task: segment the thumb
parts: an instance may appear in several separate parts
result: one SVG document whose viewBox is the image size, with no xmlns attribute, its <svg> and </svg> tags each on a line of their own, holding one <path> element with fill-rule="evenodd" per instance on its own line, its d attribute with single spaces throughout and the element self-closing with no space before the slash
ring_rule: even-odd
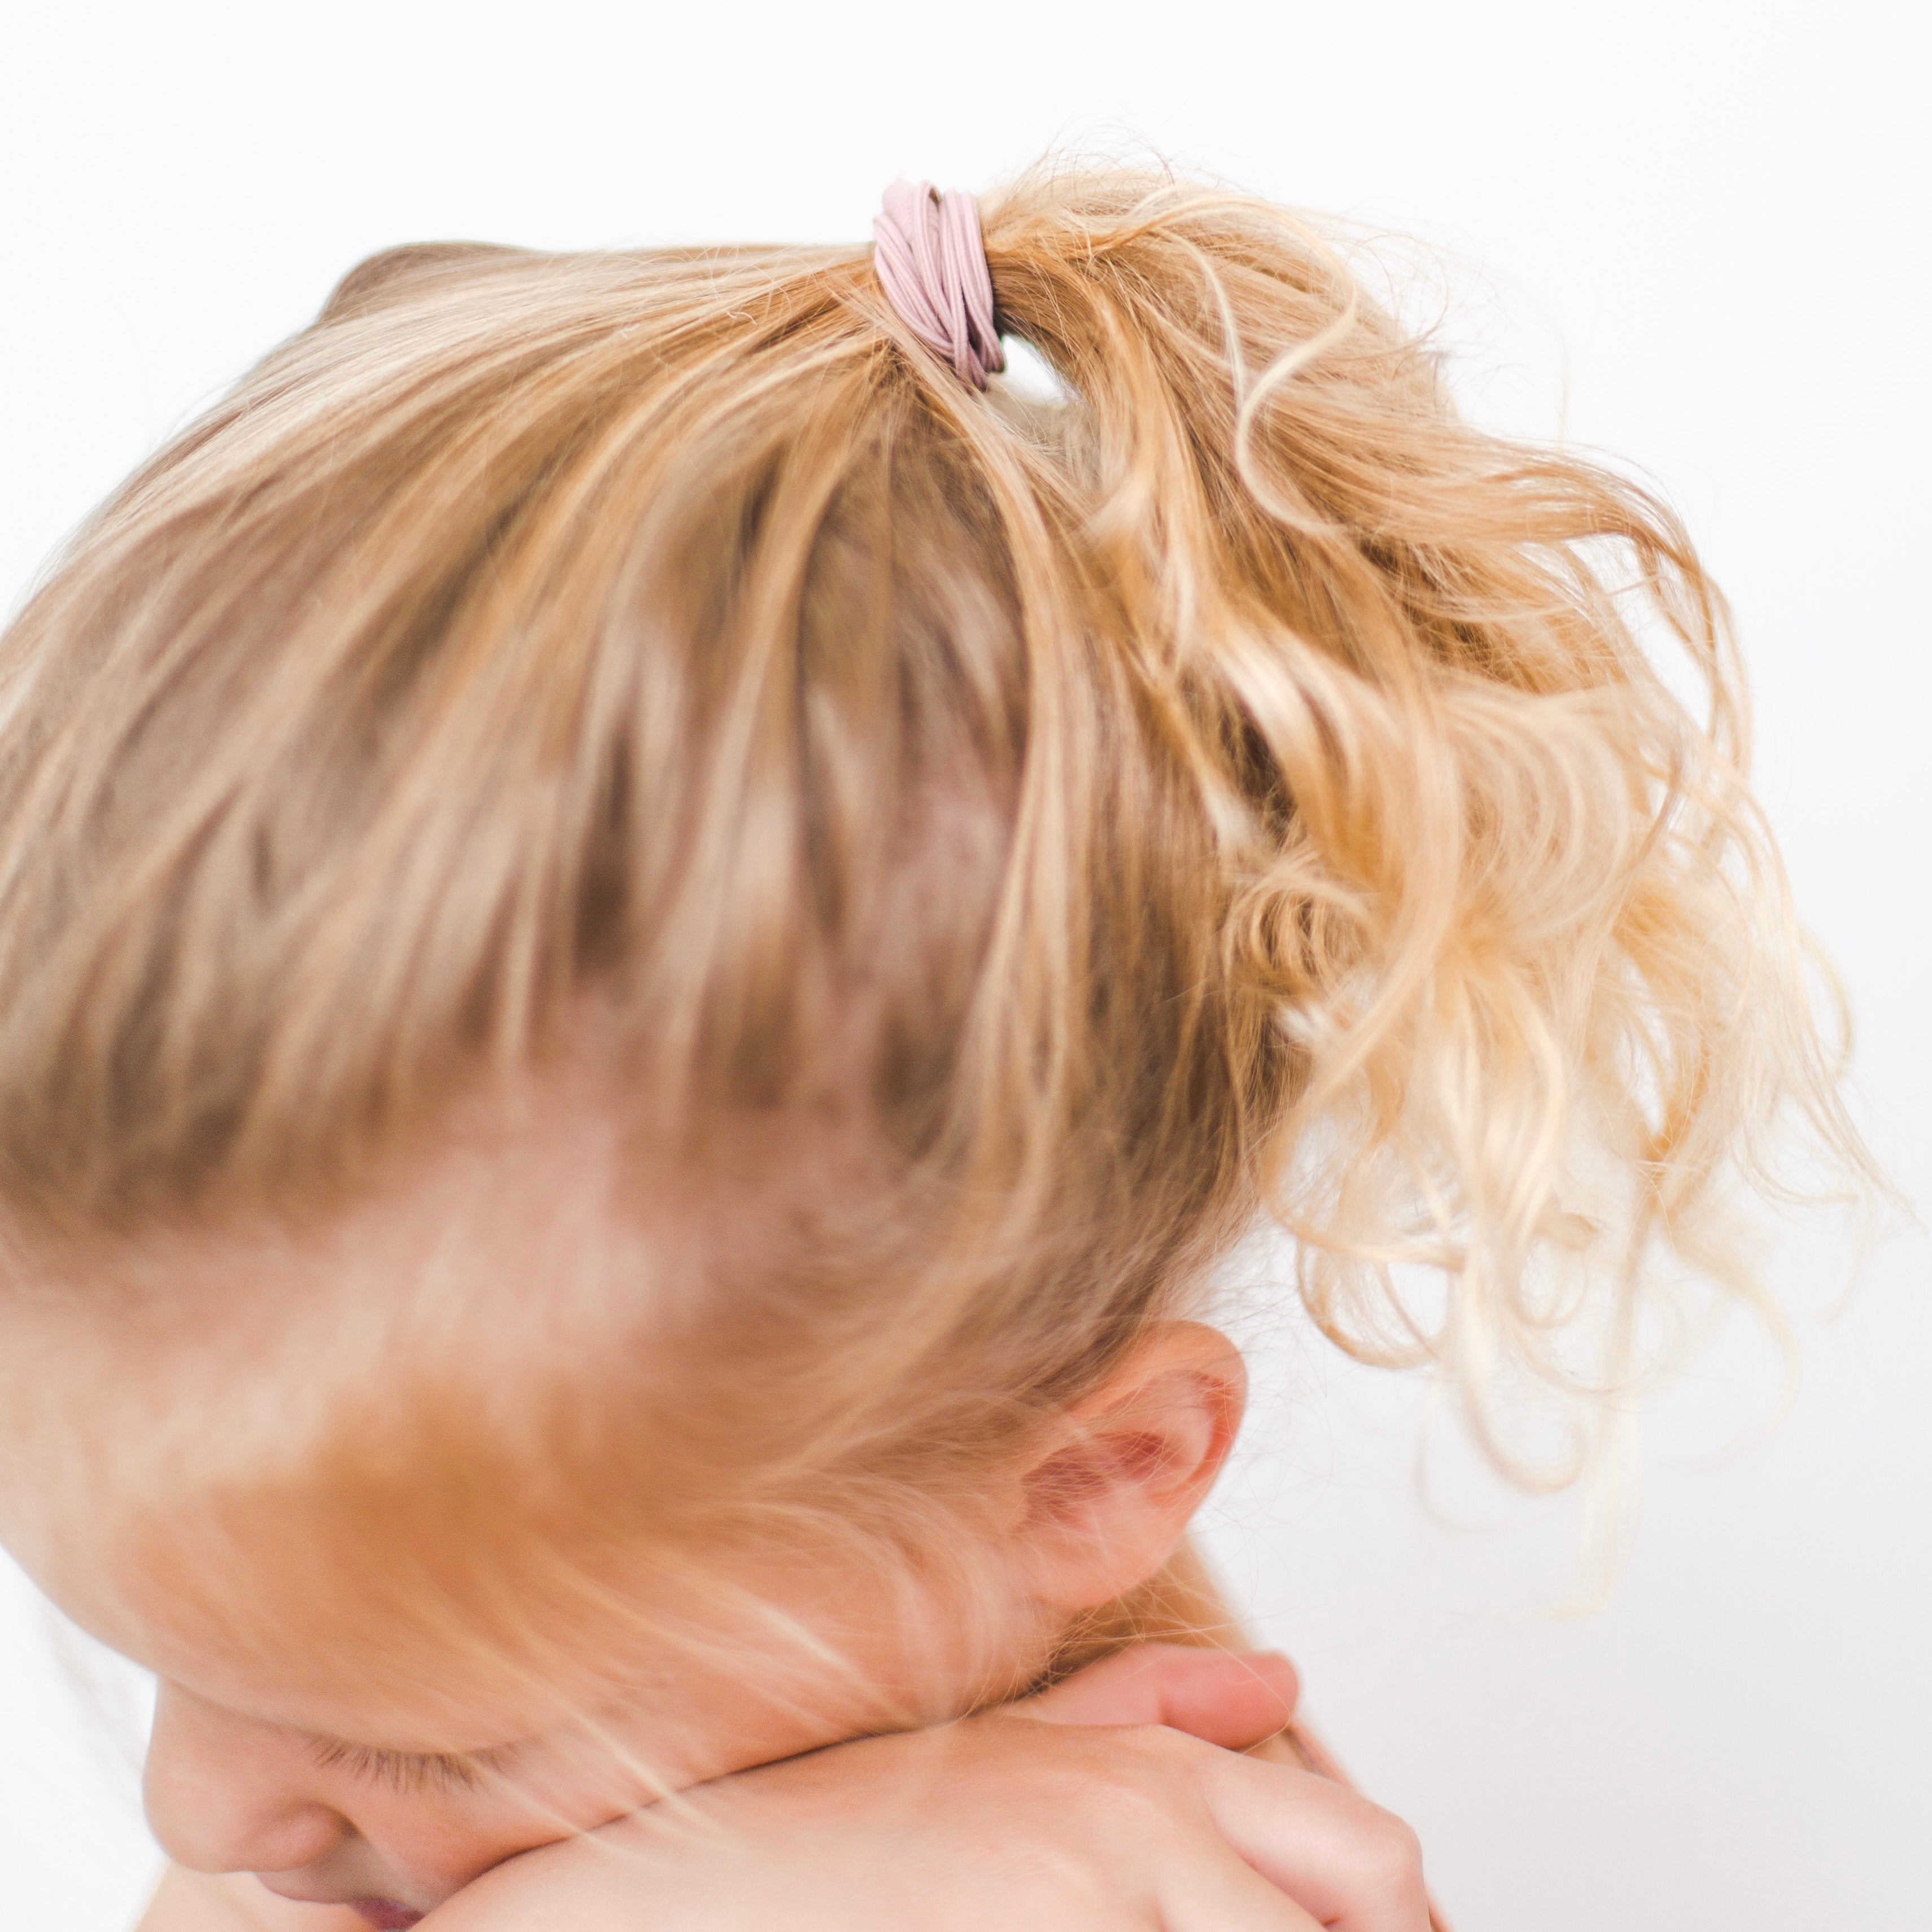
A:
<svg viewBox="0 0 1932 1932">
<path fill-rule="evenodd" d="M 1064 1724 L 1097 1726 L 1162 1724 L 1226 1748 L 1240 1750 L 1280 1731 L 1292 1718 L 1298 1691 L 1298 1676 L 1289 1660 L 1276 1653 L 1228 1652 L 1162 1643 L 1133 1646 L 1088 1668 L 1046 1692 L 1006 1707 L 1011 1713 Z"/>
</svg>

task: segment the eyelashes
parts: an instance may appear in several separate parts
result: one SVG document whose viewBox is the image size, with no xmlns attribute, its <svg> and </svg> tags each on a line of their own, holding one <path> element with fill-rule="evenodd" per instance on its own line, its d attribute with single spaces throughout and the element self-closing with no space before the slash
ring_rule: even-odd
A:
<svg viewBox="0 0 1932 1932">
<path fill-rule="evenodd" d="M 355 1775 L 404 1792 L 469 1791 L 478 1788 L 496 1754 L 401 1754 L 333 1740 L 319 1739 L 311 1747 L 316 1762 L 325 1768 L 345 1768 Z"/>
</svg>

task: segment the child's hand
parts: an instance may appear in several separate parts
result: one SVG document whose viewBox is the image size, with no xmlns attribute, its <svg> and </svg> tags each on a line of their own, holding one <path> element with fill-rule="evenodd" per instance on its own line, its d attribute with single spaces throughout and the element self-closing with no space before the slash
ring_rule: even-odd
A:
<svg viewBox="0 0 1932 1932">
<path fill-rule="evenodd" d="M 1070 1725 L 1094 1726 L 1164 1725 L 1210 1744 L 1238 1750 L 1254 1744 L 1280 1731 L 1293 1717 L 1300 1685 L 1292 1664 L 1279 1653 L 1236 1653 L 1219 1649 L 1148 1642 L 1120 1650 L 1039 1696 L 1004 1706 L 1006 1712 Z"/>
<path fill-rule="evenodd" d="M 728 1778 L 590 1834 L 506 1862 L 430 1915 L 426 1932 L 980 1932 L 988 1924 L 1027 1932 L 1426 1932 L 1427 1913 L 1414 1836 L 1394 1816 L 1330 1781 L 1222 1747 L 1254 1742 L 1285 1721 L 1294 1682 L 1282 1661 L 1150 1648 L 1111 1659 L 1042 1697 L 929 1731 L 868 1738 Z M 1183 1720 L 1221 1743 L 1151 1720 Z"/>
</svg>

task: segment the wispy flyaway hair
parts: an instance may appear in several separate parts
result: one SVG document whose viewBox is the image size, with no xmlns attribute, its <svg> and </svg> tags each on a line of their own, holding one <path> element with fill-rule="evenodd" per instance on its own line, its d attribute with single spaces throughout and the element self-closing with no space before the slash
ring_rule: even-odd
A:
<svg viewBox="0 0 1932 1932">
<path fill-rule="evenodd" d="M 477 1084 L 588 1052 L 643 1138 L 699 1150 L 749 1126 L 773 1161 L 849 1150 L 782 1284 L 752 1288 L 758 1316 L 844 1363 L 841 1452 L 940 1432 L 955 1447 L 1094 1379 L 1149 1319 L 1192 1305 L 1218 1259 L 1268 1212 L 1298 1238 L 1303 1297 L 1330 1334 L 1376 1359 L 1440 1359 L 1486 1428 L 1488 1393 L 1514 1376 L 1562 1383 L 1576 1323 L 1630 1333 L 1654 1270 L 1728 1267 L 1716 1216 L 1780 1119 L 1800 1118 L 1855 1160 L 1808 1004 L 1780 867 L 1743 784 L 1742 701 L 1721 603 L 1673 514 L 1643 488 L 1576 455 L 1498 440 L 1458 417 L 1435 356 L 1371 298 L 1318 230 L 1262 201 L 1135 174 L 1043 171 L 981 204 L 1000 328 L 1037 351 L 1066 390 L 1053 404 L 964 384 L 898 319 L 860 247 L 545 254 L 472 245 L 397 249 L 356 268 L 322 313 L 137 474 L 80 532 L 6 638 L 0 797 L 0 1192 L 20 1225 L 84 1237 L 345 1198 Z M 1646 652 L 1678 652 L 1708 706 L 1687 711 Z M 1402 1262 L 1440 1271 L 1432 1302 L 1397 1293 Z"/>
</svg>

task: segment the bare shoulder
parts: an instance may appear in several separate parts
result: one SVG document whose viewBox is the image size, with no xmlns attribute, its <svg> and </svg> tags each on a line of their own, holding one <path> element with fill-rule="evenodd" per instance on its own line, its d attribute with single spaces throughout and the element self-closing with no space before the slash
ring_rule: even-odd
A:
<svg viewBox="0 0 1932 1932">
<path fill-rule="evenodd" d="M 165 1874 L 134 1932 L 370 1932 L 366 1921 L 346 1908 L 296 1904 L 274 1898 L 249 1876 L 209 1876 L 170 1867 Z"/>
</svg>

